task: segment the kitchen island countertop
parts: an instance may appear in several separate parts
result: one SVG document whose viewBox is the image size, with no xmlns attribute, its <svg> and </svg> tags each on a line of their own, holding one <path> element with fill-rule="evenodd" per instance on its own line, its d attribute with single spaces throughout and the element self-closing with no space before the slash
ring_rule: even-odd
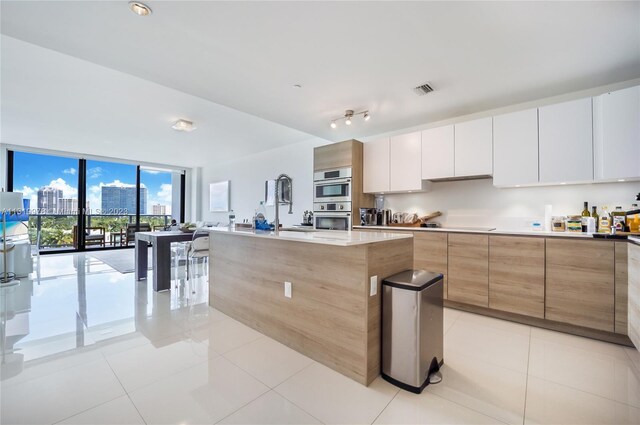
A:
<svg viewBox="0 0 640 425">
<path fill-rule="evenodd" d="M 391 232 L 386 229 L 382 232 L 340 231 L 296 231 L 280 230 L 278 235 L 271 231 L 255 231 L 250 229 L 244 230 L 232 230 L 227 227 L 215 227 L 208 230 L 212 232 L 218 232 L 247 237 L 254 237 L 258 238 L 311 243 L 328 245 L 345 246 L 349 246 L 370 244 L 402 239 L 413 238 L 412 234 L 408 234 L 405 232 Z"/>
</svg>

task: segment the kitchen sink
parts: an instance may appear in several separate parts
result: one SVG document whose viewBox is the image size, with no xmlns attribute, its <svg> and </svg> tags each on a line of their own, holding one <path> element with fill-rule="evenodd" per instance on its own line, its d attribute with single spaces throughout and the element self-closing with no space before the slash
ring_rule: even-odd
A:
<svg viewBox="0 0 640 425">
<path fill-rule="evenodd" d="M 305 227 L 299 226 L 301 227 L 284 227 L 279 230 L 282 231 L 301 232 L 309 233 L 311 232 L 315 232 L 319 231 L 317 230 L 312 227 Z"/>
</svg>

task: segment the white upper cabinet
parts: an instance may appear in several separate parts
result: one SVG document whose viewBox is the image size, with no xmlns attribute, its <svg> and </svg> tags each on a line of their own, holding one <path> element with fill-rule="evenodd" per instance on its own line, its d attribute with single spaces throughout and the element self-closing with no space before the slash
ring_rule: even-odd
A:
<svg viewBox="0 0 640 425">
<path fill-rule="evenodd" d="M 449 178 L 454 176 L 454 125 L 445 126 L 422 131 L 422 168 L 421 175 L 424 180 Z"/>
<path fill-rule="evenodd" d="M 490 117 L 457 124 L 454 127 L 454 156 L 455 160 L 454 169 L 454 177 L 460 177 L 471 176 L 492 175 L 493 171 L 493 139 L 492 118 Z"/>
<path fill-rule="evenodd" d="M 535 108 L 527 110 L 497 116 L 493 116 L 493 185 L 498 186 L 510 186 L 532 184 L 538 184 L 538 110 Z"/>
<path fill-rule="evenodd" d="M 368 193 L 376 193 L 389 191 L 389 187 L 390 181 L 389 177 L 390 173 L 390 149 L 389 138 L 383 138 L 381 139 L 369 142 L 363 144 L 363 192 Z"/>
<path fill-rule="evenodd" d="M 593 149 L 592 126 L 592 103 L 591 98 L 586 98 L 539 108 L 539 182 L 546 183 L 583 182 L 593 180 Z"/>
<path fill-rule="evenodd" d="M 391 137 L 390 142 L 390 178 L 389 191 L 409 191 L 422 189 L 421 144 L 421 132 L 415 132 L 397 136 Z"/>
<path fill-rule="evenodd" d="M 640 85 L 626 89 L 608 93 L 593 98 L 594 142 L 594 168 L 596 180 L 609 180 L 635 178 L 640 178 Z"/>
</svg>

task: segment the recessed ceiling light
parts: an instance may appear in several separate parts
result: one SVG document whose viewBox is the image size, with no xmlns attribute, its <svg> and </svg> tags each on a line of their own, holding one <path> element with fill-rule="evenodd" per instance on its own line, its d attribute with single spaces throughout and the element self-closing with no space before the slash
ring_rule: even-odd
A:
<svg viewBox="0 0 640 425">
<path fill-rule="evenodd" d="M 178 119 L 172 126 L 173 129 L 178 131 L 189 132 L 195 130 L 196 128 L 193 123 L 193 122 L 186 120 L 182 119 Z"/>
<path fill-rule="evenodd" d="M 562 182 L 559 184 L 563 185 L 566 185 L 566 182 Z"/>
<path fill-rule="evenodd" d="M 152 12 L 151 8 L 145 4 L 141 2 L 136 1 L 133 1 L 129 2 L 129 7 L 131 11 L 140 16 L 147 16 L 151 14 Z"/>
<path fill-rule="evenodd" d="M 619 179 L 616 181 L 620 182 L 624 182 L 626 180 L 624 179 Z"/>
</svg>

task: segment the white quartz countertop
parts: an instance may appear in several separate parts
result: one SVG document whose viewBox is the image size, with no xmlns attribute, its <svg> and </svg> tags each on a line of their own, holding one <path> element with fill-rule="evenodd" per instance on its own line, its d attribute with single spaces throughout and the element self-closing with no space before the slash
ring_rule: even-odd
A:
<svg viewBox="0 0 640 425">
<path fill-rule="evenodd" d="M 341 246 L 350 246 L 377 243 L 402 239 L 409 239 L 413 237 L 411 233 L 401 232 L 396 233 L 387 231 L 377 232 L 347 231 L 293 231 L 281 230 L 277 236 L 274 232 L 249 230 L 231 229 L 224 227 L 215 227 L 207 230 L 213 233 L 223 233 L 247 237 L 263 238 L 330 245 Z"/>
<path fill-rule="evenodd" d="M 496 229 L 465 227 L 455 227 L 449 228 L 445 227 L 437 228 L 413 227 L 391 226 L 353 226 L 354 229 L 361 229 L 387 231 L 416 231 L 437 232 L 460 233 L 498 234 L 499 235 L 516 235 L 537 236 L 550 237 L 548 236 L 559 237 L 584 238 L 594 239 L 592 233 L 572 232 L 563 232 L 541 231 L 527 230 L 517 229 L 513 230 L 505 229 Z"/>
</svg>

